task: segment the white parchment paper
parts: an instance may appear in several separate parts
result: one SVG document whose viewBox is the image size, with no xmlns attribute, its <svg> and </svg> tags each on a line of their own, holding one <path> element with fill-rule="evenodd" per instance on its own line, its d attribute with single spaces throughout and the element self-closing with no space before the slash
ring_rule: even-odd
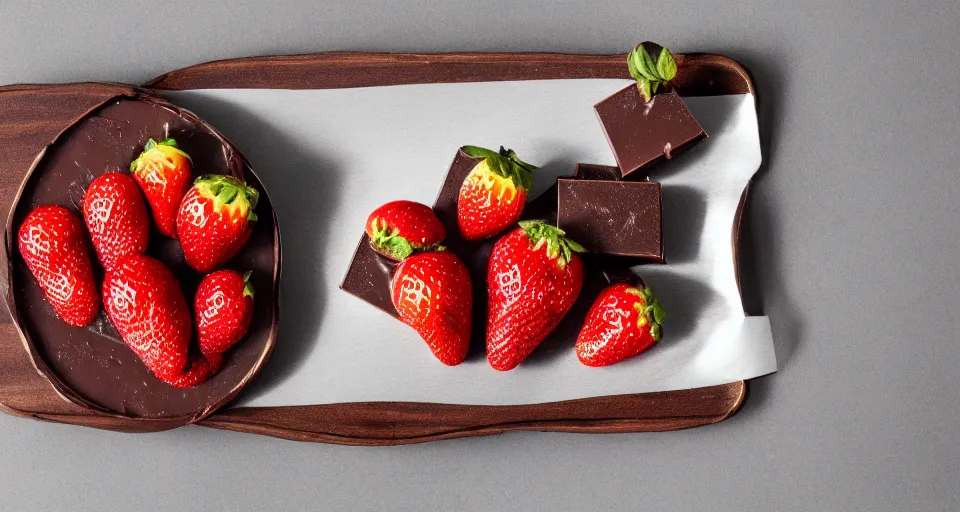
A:
<svg viewBox="0 0 960 512">
<path fill-rule="evenodd" d="M 526 404 L 607 395 L 704 387 L 759 376 L 777 370 L 768 318 L 744 316 L 735 281 L 731 242 L 732 223 L 741 192 L 761 162 L 754 98 L 750 94 L 686 99 L 688 106 L 711 137 L 649 172 L 663 184 L 665 255 L 669 264 L 636 267 L 668 311 L 662 343 L 638 357 L 604 369 L 586 368 L 576 360 L 572 342 L 541 347 L 519 368 L 506 374 L 492 370 L 479 350 L 457 368 L 438 363 L 414 331 L 387 315 L 338 289 L 370 210 L 395 198 L 432 204 L 459 145 L 514 148 L 523 159 L 537 165 L 533 198 L 560 176 L 573 173 L 576 162 L 616 165 L 591 106 L 629 83 L 623 80 L 584 79 L 423 85 L 327 90 L 204 90 L 170 93 L 169 98 L 211 122 L 237 144 L 258 172 L 277 211 L 283 246 L 280 335 L 273 357 L 240 404 L 254 407 L 366 401 L 415 401 L 468 404 Z"/>
</svg>

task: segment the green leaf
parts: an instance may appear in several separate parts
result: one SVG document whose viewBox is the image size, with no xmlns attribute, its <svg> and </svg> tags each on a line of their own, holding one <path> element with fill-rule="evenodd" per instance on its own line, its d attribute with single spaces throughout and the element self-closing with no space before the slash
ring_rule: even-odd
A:
<svg viewBox="0 0 960 512">
<path fill-rule="evenodd" d="M 537 166 L 530 164 L 519 159 L 518 155 L 511 149 L 505 149 L 501 145 L 500 151 L 500 155 L 505 157 L 518 166 L 525 170 L 530 171 L 536 170 Z"/>
<path fill-rule="evenodd" d="M 638 81 L 642 76 L 639 72 L 633 58 L 633 52 L 631 51 L 627 56 L 627 61 L 628 71 L 631 77 Z"/>
<path fill-rule="evenodd" d="M 650 331 L 651 335 L 655 341 L 660 341 L 662 334 L 661 325 L 654 323 L 650 327 Z"/>
<path fill-rule="evenodd" d="M 577 242 L 569 238 L 565 238 L 566 244 L 572 251 L 577 252 L 586 252 L 586 248 Z"/>
<path fill-rule="evenodd" d="M 406 238 L 398 236 L 394 236 L 384 240 L 384 243 L 381 247 L 392 256 L 401 261 L 413 253 L 414 249 Z"/>
<path fill-rule="evenodd" d="M 660 79 L 656 65 L 650 55 L 642 45 L 639 45 L 641 63 L 642 63 L 641 73 L 651 81 L 656 81 Z"/>
<path fill-rule="evenodd" d="M 532 176 L 531 171 L 536 169 L 537 167 L 520 160 L 515 152 L 501 146 L 499 152 L 475 146 L 463 146 L 459 149 L 469 156 L 480 158 L 484 158 L 491 171 L 502 177 L 511 179 L 515 186 L 528 190 L 532 187 Z"/>
<path fill-rule="evenodd" d="M 654 301 L 653 306 L 653 315 L 654 319 L 657 324 L 661 324 L 665 318 L 667 313 L 665 309 L 660 304 L 658 301 Z"/>
<path fill-rule="evenodd" d="M 629 55 L 629 63 L 632 65 L 634 72 L 631 72 L 631 76 L 638 80 L 644 79 L 649 80 L 656 80 L 659 78 L 656 72 L 656 68 L 651 57 L 642 45 L 638 45 Z"/>
<path fill-rule="evenodd" d="M 150 138 L 144 147 L 144 152 L 149 151 L 149 150 L 154 148 L 157 144 L 157 143 L 154 139 Z"/>
<path fill-rule="evenodd" d="M 676 76 L 677 70 L 677 64 L 674 58 L 667 48 L 662 48 L 657 60 L 656 67 L 659 77 L 663 82 L 667 82 L 671 80 Z"/>
<path fill-rule="evenodd" d="M 244 189 L 250 209 L 254 209 L 257 205 L 259 200 L 259 192 L 254 188 L 247 185 Z"/>
<path fill-rule="evenodd" d="M 253 298 L 255 294 L 255 289 L 253 285 L 249 280 L 250 276 L 251 276 L 253 271 L 251 270 L 244 273 L 243 278 L 245 284 L 243 290 L 243 296 L 245 296 Z"/>
<path fill-rule="evenodd" d="M 650 101 L 652 98 L 652 90 L 651 81 L 644 79 L 638 81 L 638 85 L 640 92 L 644 99 L 644 101 Z"/>
<path fill-rule="evenodd" d="M 156 145 L 160 145 L 172 147 L 176 148 L 177 147 L 177 143 L 175 139 L 171 138 L 168 138 L 164 140 L 155 144 Z"/>
<path fill-rule="evenodd" d="M 552 259 L 556 259 L 558 267 L 562 269 L 572 260 L 574 251 L 581 252 L 585 250 L 581 245 L 567 238 L 563 230 L 539 220 L 526 220 L 517 222 L 525 232 L 529 241 L 533 244 L 533 250 L 538 250 L 546 244 L 548 256 Z"/>
<path fill-rule="evenodd" d="M 469 156 L 474 157 L 479 157 L 486 158 L 499 156 L 498 153 L 488 149 L 480 147 L 467 145 L 460 148 L 463 152 Z"/>
</svg>

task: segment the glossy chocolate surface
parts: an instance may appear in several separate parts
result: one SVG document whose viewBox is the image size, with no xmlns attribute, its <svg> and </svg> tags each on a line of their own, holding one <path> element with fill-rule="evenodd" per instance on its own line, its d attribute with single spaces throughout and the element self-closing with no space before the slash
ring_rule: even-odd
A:
<svg viewBox="0 0 960 512">
<path fill-rule="evenodd" d="M 231 399 L 262 365 L 275 342 L 277 317 L 276 284 L 279 274 L 279 238 L 270 201 L 250 166 L 231 143 L 190 112 L 184 111 L 152 95 L 114 98 L 75 123 L 58 137 L 39 158 L 16 203 L 9 227 L 14 233 L 28 212 L 39 205 L 54 204 L 65 206 L 80 216 L 79 207 L 86 187 L 94 177 L 107 172 L 126 172 L 149 138 L 175 137 L 180 148 L 192 156 L 194 174 L 230 174 L 242 178 L 261 192 L 256 211 L 259 217 L 252 236 L 242 252 L 225 266 L 239 270 L 254 270 L 251 279 L 257 291 L 253 322 L 245 338 L 227 354 L 223 368 L 206 382 L 189 389 L 177 389 L 157 380 L 120 338 L 102 311 L 93 325 L 83 328 L 71 327 L 57 318 L 14 246 L 9 245 L 12 310 L 25 337 L 25 343 L 38 370 L 47 377 L 62 396 L 84 406 L 129 417 L 162 419 L 181 418 L 185 424 L 203 418 Z M 192 307 L 194 291 L 202 276 L 185 265 L 177 242 L 161 236 L 154 227 L 148 253 L 167 264 L 179 280 L 187 302 Z M 94 263 L 98 288 L 104 272 Z M 195 333 L 192 349 L 196 350 Z"/>
<path fill-rule="evenodd" d="M 654 95 L 650 102 L 645 102 L 637 86 L 632 84 L 599 103 L 594 107 L 622 174 L 625 178 L 639 170 L 662 160 L 671 158 L 681 151 L 707 136 L 675 91 L 662 92 Z"/>
<path fill-rule="evenodd" d="M 588 251 L 595 253 L 648 259 L 657 262 L 664 262 L 663 251 L 661 189 L 660 183 L 579 179 L 559 179 L 558 184 L 558 227 L 566 232 L 568 236 L 585 246 Z"/>
</svg>

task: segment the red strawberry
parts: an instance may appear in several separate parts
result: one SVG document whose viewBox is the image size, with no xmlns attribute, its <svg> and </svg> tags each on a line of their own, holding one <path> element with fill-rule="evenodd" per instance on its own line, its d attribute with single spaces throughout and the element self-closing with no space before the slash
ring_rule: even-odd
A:
<svg viewBox="0 0 960 512">
<path fill-rule="evenodd" d="M 180 204 L 177 220 L 177 230 L 186 262 L 195 270 L 205 273 L 223 264 L 237 254 L 248 240 L 253 230 L 252 222 L 258 220 L 254 210 L 259 196 L 258 191 L 233 177 L 222 175 L 206 175 L 197 179 Z"/>
<path fill-rule="evenodd" d="M 186 388 L 195 386 L 205 381 L 219 370 L 223 362 L 223 356 L 219 354 L 199 355 L 191 356 L 189 369 L 170 379 L 164 381 L 177 388 Z"/>
<path fill-rule="evenodd" d="M 230 270 L 218 270 L 204 277 L 197 290 L 194 303 L 195 317 L 201 352 L 208 356 L 225 352 L 245 335 L 252 321 L 254 289 L 249 279 L 251 272 L 243 274 Z"/>
<path fill-rule="evenodd" d="M 82 221 L 61 206 L 41 206 L 29 213 L 19 229 L 18 242 L 21 255 L 43 291 L 46 299 L 53 307 L 59 317 L 69 324 L 75 326 L 85 326 L 93 321 L 99 310 L 99 301 L 85 238 L 85 232 Z"/>
<path fill-rule="evenodd" d="M 501 146 L 499 153 L 486 149 L 473 146 L 465 146 L 460 149 L 467 155 L 484 158 L 469 173 L 460 189 L 457 203 L 458 223 L 462 236 L 468 240 L 479 240 L 490 237 L 508 228 L 517 222 L 522 212 L 532 180 L 531 172 L 535 167 L 520 160 L 514 151 L 505 149 Z"/>
<path fill-rule="evenodd" d="M 639 354 L 661 339 L 662 333 L 662 322 L 667 313 L 653 295 L 652 291 L 648 286 L 642 289 L 621 283 L 612 285 L 602 291 L 590 309 L 576 343 L 577 358 L 585 365 L 597 367 L 610 365 Z"/>
<path fill-rule="evenodd" d="M 165 236 L 177 238 L 176 223 L 177 211 L 183 197 L 191 186 L 192 174 L 191 160 L 188 154 L 177 148 L 175 139 L 169 138 L 160 142 L 149 140 L 138 158 L 131 163 L 130 170 L 149 202 L 157 228 Z"/>
<path fill-rule="evenodd" d="M 573 252 L 585 250 L 579 244 L 566 238 L 563 231 L 539 221 L 521 221 L 520 226 L 497 241 L 491 253 L 488 269 L 488 320 L 486 340 L 488 361 L 495 370 L 506 371 L 512 369 L 521 363 L 558 324 L 574 303 L 582 287 L 584 276 L 582 260 Z"/>
<path fill-rule="evenodd" d="M 407 258 L 398 265 L 391 284 L 392 301 L 398 312 L 400 320 L 414 328 L 427 343 L 437 359 L 450 367 L 459 364 L 466 358 L 471 332 L 472 293 L 469 272 L 459 258 L 450 252 L 443 251 L 418 254 Z"/>
<path fill-rule="evenodd" d="M 136 182 L 128 175 L 117 173 L 106 173 L 93 180 L 85 192 L 83 203 L 83 213 L 90 236 L 99 259 L 104 269 L 111 270 L 120 259 L 132 254 L 142 254 L 146 249 L 149 240 L 150 222 L 145 203 Z"/>
<path fill-rule="evenodd" d="M 138 356 L 155 376 L 165 381 L 172 381 L 182 374 L 187 365 L 191 331 L 190 312 L 178 283 L 171 271 L 163 263 L 144 255 L 133 255 L 127 257 L 106 274 L 103 286 L 103 298 L 105 310 L 124 341 Z"/>
<path fill-rule="evenodd" d="M 374 250 L 386 257 L 396 261 L 402 260 L 418 250 L 436 248 L 446 237 L 445 228 L 431 208 L 423 204 L 411 201 L 399 200 L 382 205 L 373 211 L 367 219 L 365 231 Z"/>
</svg>

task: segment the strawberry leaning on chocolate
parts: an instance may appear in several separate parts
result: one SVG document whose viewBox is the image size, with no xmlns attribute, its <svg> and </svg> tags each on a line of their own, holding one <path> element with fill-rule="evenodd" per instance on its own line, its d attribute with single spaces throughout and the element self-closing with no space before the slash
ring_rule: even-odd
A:
<svg viewBox="0 0 960 512">
<path fill-rule="evenodd" d="M 383 205 L 374 210 L 367 219 L 365 231 L 369 238 L 372 247 L 380 254 L 395 261 L 400 261 L 417 251 L 435 249 L 446 237 L 445 228 L 431 208 L 423 204 L 405 200 L 398 200 Z"/>
<path fill-rule="evenodd" d="M 531 171 L 537 168 L 520 160 L 514 151 L 505 149 L 501 146 L 499 153 L 475 146 L 465 146 L 460 149 L 469 156 L 482 158 L 466 177 L 459 191 L 457 206 L 457 219 L 461 234 L 467 240 L 475 241 L 491 237 L 515 224 L 521 216 L 532 181 Z"/>
<path fill-rule="evenodd" d="M 133 254 L 141 254 L 145 252 L 149 241 L 150 221 L 146 205 L 136 182 L 129 175 L 117 173 L 106 173 L 93 180 L 86 190 L 83 201 L 83 215 L 96 253 L 101 264 L 106 271 L 112 269 L 120 259 Z"/>
<path fill-rule="evenodd" d="M 120 334 L 122 339 L 137 355 L 154 375 L 166 382 L 172 382 L 180 376 L 187 367 L 189 347 L 191 338 L 191 321 L 190 312 L 179 285 L 171 271 L 161 262 L 145 255 L 132 255 L 122 260 L 111 270 L 106 273 L 103 285 L 103 297 L 104 307 L 111 322 Z"/>
<path fill-rule="evenodd" d="M 244 274 L 231 270 L 218 270 L 204 277 L 197 289 L 194 302 L 194 308 L 200 348 L 202 353 L 208 356 L 223 353 L 239 341 L 247 332 L 251 324 L 253 312 L 254 288 L 249 281 L 251 271 Z"/>
<path fill-rule="evenodd" d="M 222 265 L 240 252 L 252 233 L 257 216 L 254 212 L 259 195 L 256 189 L 233 177 L 222 175 L 206 175 L 197 179 L 180 204 L 177 220 L 177 231 L 184 256 L 188 265 L 198 272 L 206 273 Z"/>
<path fill-rule="evenodd" d="M 573 305 L 582 288 L 584 277 L 583 262 L 574 252 L 582 252 L 584 248 L 566 237 L 562 230 L 539 221 L 521 221 L 519 227 L 497 241 L 490 256 L 487 280 L 489 301 L 486 341 L 488 363 L 496 370 L 505 371 L 515 368 L 552 332 Z"/>
<path fill-rule="evenodd" d="M 99 300 L 87 247 L 86 234 L 82 221 L 65 208 L 58 206 L 41 206 L 30 212 L 21 225 L 18 232 L 18 244 L 21 255 L 43 292 L 46 300 L 52 305 L 57 315 L 67 323 L 74 326 L 85 326 L 93 321 L 99 310 Z"/>
<path fill-rule="evenodd" d="M 594 367 L 607 366 L 637 355 L 646 350 L 662 338 L 662 323 L 667 313 L 654 296 L 652 290 L 648 287 L 641 288 L 620 283 L 609 286 L 602 291 L 590 309 L 576 343 L 575 348 L 578 359 L 585 365 Z"/>
<path fill-rule="evenodd" d="M 391 297 L 400 319 L 417 331 L 427 344 L 437 359 L 449 366 L 460 364 L 466 358 L 471 332 L 472 287 L 468 270 L 459 258 L 449 251 L 416 254 L 405 259 L 398 265 L 391 284 Z"/>
<path fill-rule="evenodd" d="M 130 171 L 145 195 L 152 211 L 153 218 L 159 232 L 168 237 L 177 238 L 176 223 L 178 209 L 182 199 L 192 184 L 192 165 L 190 156 L 178 148 L 175 139 L 169 138 L 158 142 L 150 138 L 142 153 L 130 165 Z"/>
</svg>

